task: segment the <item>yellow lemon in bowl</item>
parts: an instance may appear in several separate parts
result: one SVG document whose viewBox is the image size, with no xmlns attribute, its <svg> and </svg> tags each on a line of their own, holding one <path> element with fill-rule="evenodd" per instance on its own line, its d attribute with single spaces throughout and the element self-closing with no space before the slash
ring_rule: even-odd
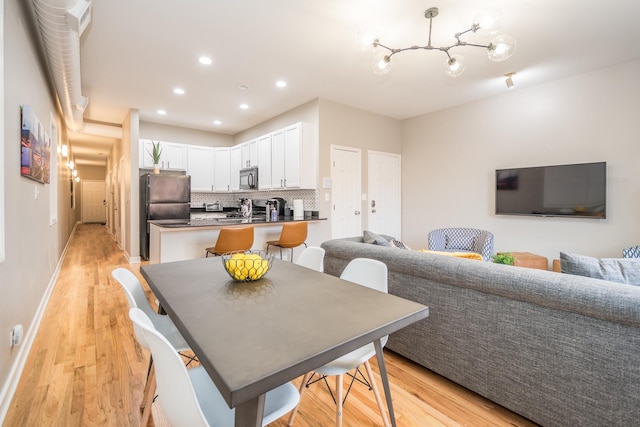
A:
<svg viewBox="0 0 640 427">
<path fill-rule="evenodd" d="M 263 251 L 251 251 L 243 253 L 226 254 L 222 256 L 225 269 L 234 281 L 252 281 L 260 279 L 267 273 L 271 266 L 274 256 Z"/>
</svg>

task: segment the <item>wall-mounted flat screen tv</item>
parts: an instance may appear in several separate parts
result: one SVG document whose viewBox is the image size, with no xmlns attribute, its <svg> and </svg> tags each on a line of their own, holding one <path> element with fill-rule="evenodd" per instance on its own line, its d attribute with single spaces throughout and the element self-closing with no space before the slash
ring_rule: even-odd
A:
<svg viewBox="0 0 640 427">
<path fill-rule="evenodd" d="M 505 169 L 496 170 L 496 189 L 495 198 L 496 214 L 503 215 L 523 215 L 595 218 L 599 219 L 606 218 L 606 162 Z"/>
</svg>

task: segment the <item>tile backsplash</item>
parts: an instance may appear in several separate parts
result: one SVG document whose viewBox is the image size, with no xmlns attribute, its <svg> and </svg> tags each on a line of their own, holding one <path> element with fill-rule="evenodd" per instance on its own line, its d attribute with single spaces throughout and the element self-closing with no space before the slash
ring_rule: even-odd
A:
<svg viewBox="0 0 640 427">
<path fill-rule="evenodd" d="M 220 200 L 223 207 L 236 207 L 238 198 L 267 199 L 277 197 L 281 197 L 285 199 L 288 208 L 293 208 L 293 199 L 302 199 L 305 210 L 319 210 L 319 193 L 317 190 L 299 189 L 301 190 L 267 191 L 246 191 L 235 193 L 205 193 L 191 192 L 191 204 L 193 207 L 202 206 L 207 203 L 212 203 Z"/>
</svg>

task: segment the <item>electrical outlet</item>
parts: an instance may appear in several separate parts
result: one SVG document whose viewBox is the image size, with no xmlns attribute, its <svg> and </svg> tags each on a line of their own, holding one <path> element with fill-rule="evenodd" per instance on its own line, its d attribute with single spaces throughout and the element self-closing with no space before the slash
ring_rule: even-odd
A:
<svg viewBox="0 0 640 427">
<path fill-rule="evenodd" d="M 20 323 L 12 328 L 10 335 L 10 347 L 13 347 L 18 345 L 22 342 L 23 334 L 23 327 Z"/>
<path fill-rule="evenodd" d="M 36 200 L 38 199 L 39 191 L 38 187 L 36 184 L 34 187 L 34 199 Z"/>
</svg>

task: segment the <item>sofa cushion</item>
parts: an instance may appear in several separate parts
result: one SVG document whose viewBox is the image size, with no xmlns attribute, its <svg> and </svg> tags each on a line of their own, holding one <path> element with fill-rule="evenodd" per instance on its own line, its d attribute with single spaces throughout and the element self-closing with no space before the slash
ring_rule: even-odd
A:
<svg viewBox="0 0 640 427">
<path fill-rule="evenodd" d="M 588 256 L 570 253 L 560 252 L 560 266 L 561 272 L 577 275 L 640 286 L 640 259 L 610 258 L 599 259 Z"/>
<path fill-rule="evenodd" d="M 382 236 L 367 230 L 364 230 L 363 235 L 363 237 L 364 243 L 375 244 L 382 246 L 391 246 L 390 241 L 385 238 Z"/>
</svg>

